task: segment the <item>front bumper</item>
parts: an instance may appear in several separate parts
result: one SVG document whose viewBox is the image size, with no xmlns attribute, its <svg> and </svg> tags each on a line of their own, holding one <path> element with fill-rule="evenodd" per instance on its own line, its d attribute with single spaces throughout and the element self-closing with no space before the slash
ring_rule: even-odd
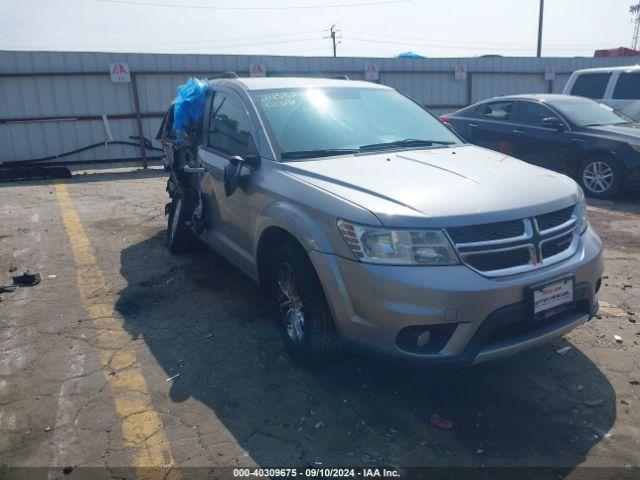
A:
<svg viewBox="0 0 640 480">
<path fill-rule="evenodd" d="M 567 332 L 588 319 L 597 311 L 596 286 L 603 272 L 602 242 L 590 226 L 581 237 L 577 251 L 573 256 L 557 264 L 522 274 L 498 278 L 487 278 L 462 265 L 441 267 L 372 265 L 314 251 L 309 254 L 319 276 L 339 332 L 346 344 L 399 358 L 432 364 L 467 365 L 506 356 L 548 341 Z M 573 275 L 575 282 L 575 310 L 547 321 L 532 323 L 529 319 L 526 287 Z M 402 340 L 408 331 L 429 325 L 439 336 L 440 342 L 433 340 L 436 350 L 419 351 L 406 347 Z"/>
</svg>

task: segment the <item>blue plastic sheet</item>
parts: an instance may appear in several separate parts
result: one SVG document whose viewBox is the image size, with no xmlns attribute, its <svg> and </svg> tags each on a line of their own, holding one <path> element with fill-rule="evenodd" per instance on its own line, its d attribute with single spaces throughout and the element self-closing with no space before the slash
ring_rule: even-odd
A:
<svg viewBox="0 0 640 480">
<path fill-rule="evenodd" d="M 174 102 L 174 129 L 176 133 L 181 132 L 192 138 L 198 138 L 201 130 L 206 102 L 206 96 L 209 86 L 207 79 L 199 79 L 191 77 L 187 82 L 178 88 L 177 96 Z M 178 138 L 182 137 L 178 134 Z"/>
<path fill-rule="evenodd" d="M 411 51 L 409 51 L 407 52 L 399 53 L 398 58 L 407 58 L 422 59 L 427 58 L 423 56 Z"/>
</svg>

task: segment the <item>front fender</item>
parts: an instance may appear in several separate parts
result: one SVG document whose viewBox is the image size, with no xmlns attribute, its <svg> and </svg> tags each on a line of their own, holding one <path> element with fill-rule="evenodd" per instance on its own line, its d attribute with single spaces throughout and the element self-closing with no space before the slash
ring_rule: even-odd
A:
<svg viewBox="0 0 640 480">
<path fill-rule="evenodd" d="M 266 206 L 259 215 L 255 224 L 253 252 L 255 257 L 258 251 L 258 246 L 263 233 L 269 228 L 274 227 L 280 228 L 294 236 L 305 249 L 308 252 L 313 250 L 328 253 L 334 253 L 334 249 L 331 242 L 327 237 L 327 233 L 319 227 L 318 221 L 312 219 L 308 213 L 299 207 L 289 202 L 281 201 L 277 201 Z"/>
</svg>

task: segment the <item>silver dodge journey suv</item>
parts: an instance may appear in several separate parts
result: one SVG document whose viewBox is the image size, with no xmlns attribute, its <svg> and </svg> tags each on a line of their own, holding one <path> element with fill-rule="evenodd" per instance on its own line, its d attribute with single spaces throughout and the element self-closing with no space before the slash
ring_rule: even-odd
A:
<svg viewBox="0 0 640 480">
<path fill-rule="evenodd" d="M 270 292 L 279 310 L 279 328 L 289 352 L 303 361 L 327 360 L 342 346 L 355 347 L 403 359 L 432 364 L 467 365 L 509 355 L 559 337 L 595 315 L 603 265 L 601 240 L 588 222 L 583 193 L 571 178 L 492 151 L 469 145 L 418 104 L 389 87 L 366 82 L 331 79 L 293 78 L 220 78 L 207 83 L 206 104 L 196 143 L 185 149 L 172 129 L 173 110 L 167 112 L 160 134 L 170 175 L 167 244 L 173 252 L 185 251 L 199 241 L 209 245 Z"/>
</svg>

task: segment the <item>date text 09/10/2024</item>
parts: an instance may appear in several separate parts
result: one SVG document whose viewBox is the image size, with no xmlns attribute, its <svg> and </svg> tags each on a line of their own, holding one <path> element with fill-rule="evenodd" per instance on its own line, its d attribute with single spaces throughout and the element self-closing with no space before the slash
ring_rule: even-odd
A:
<svg viewBox="0 0 640 480">
<path fill-rule="evenodd" d="M 233 476 L 238 478 L 255 477 L 288 477 L 292 478 L 296 477 L 315 478 L 380 478 L 384 477 L 389 478 L 400 477 L 400 473 L 396 470 L 383 468 L 309 468 L 302 469 L 290 468 L 259 468 L 253 469 L 245 468 L 243 469 L 233 469 Z"/>
</svg>

